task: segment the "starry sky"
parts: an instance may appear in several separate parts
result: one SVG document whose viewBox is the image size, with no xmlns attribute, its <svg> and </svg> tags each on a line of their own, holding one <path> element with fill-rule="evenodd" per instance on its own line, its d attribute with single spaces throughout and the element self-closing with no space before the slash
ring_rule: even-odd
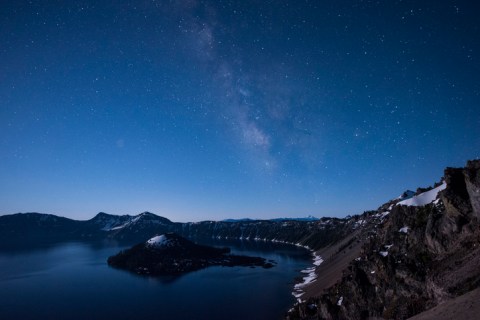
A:
<svg viewBox="0 0 480 320">
<path fill-rule="evenodd" d="M 176 221 L 196 221 L 209 219 L 326 216 L 342 217 L 375 208 L 409 188 L 431 185 L 441 177 L 445 166 L 463 166 L 467 160 L 480 157 L 480 5 L 475 1 L 431 0 L 419 1 L 235 0 L 105 1 L 19 1 L 0 2 L 0 214 L 34 211 L 55 214 L 77 219 L 89 219 L 100 211 L 116 214 L 136 214 L 148 210 Z"/>
</svg>

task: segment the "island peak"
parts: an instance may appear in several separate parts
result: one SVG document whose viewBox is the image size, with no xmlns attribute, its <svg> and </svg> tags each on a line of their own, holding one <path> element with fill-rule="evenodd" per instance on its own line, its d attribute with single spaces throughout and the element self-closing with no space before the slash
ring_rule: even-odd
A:
<svg viewBox="0 0 480 320">
<path fill-rule="evenodd" d="M 212 266 L 244 266 L 253 267 L 260 266 L 265 268 L 269 268 L 273 266 L 272 262 L 267 262 L 264 258 L 243 256 L 230 254 L 230 248 L 220 248 L 196 244 L 193 242 L 174 233 L 166 233 L 151 238 L 145 242 L 136 245 L 129 249 L 122 251 L 115 255 L 108 258 L 108 264 L 113 267 L 127 270 L 138 274 L 155 276 L 168 275 L 178 275 Z"/>
</svg>

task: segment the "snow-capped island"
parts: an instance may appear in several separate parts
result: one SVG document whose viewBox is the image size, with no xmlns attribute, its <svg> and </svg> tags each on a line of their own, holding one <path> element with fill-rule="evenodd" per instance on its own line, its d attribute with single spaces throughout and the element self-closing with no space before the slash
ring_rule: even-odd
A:
<svg viewBox="0 0 480 320">
<path fill-rule="evenodd" d="M 154 276 L 169 275 L 178 275 L 205 268 L 211 266 L 240 266 L 269 268 L 273 267 L 275 262 L 259 257 L 254 257 L 235 255 L 230 254 L 230 248 L 219 248 L 197 244 L 174 233 L 168 233 L 156 236 L 143 243 L 138 244 L 129 249 L 122 251 L 115 255 L 108 258 L 108 264 L 115 268 L 124 269 L 137 274 Z"/>
</svg>

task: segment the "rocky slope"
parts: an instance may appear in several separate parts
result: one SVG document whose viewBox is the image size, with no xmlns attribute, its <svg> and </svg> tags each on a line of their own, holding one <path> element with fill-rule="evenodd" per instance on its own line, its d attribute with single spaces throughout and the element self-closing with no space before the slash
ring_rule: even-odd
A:
<svg viewBox="0 0 480 320">
<path fill-rule="evenodd" d="M 353 255 L 350 263 L 346 264 L 333 285 L 318 285 L 310 290 L 300 303 L 289 314 L 288 319 L 366 319 L 370 318 L 405 319 L 470 292 L 480 286 L 480 233 L 479 223 L 480 213 L 480 161 L 468 161 L 466 168 L 446 168 L 443 183 L 436 184 L 432 190 L 427 189 L 419 190 L 412 199 L 397 199 L 383 205 L 376 211 L 366 213 L 362 216 L 361 225 L 357 232 L 356 239 L 364 244 Z M 322 268 L 328 271 L 329 259 Z M 333 259 L 340 254 L 338 250 L 333 253 Z"/>
</svg>

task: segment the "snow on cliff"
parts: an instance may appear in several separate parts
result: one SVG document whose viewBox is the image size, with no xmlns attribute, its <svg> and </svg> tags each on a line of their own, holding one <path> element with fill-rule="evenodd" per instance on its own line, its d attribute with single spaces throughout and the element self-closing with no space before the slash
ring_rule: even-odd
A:
<svg viewBox="0 0 480 320">
<path fill-rule="evenodd" d="M 412 197 L 412 198 L 408 199 L 398 202 L 397 206 L 398 205 L 413 206 L 423 206 L 427 204 L 432 203 L 437 197 L 438 193 L 446 188 L 446 184 L 445 182 L 438 186 L 438 187 L 428 191 Z"/>
</svg>

